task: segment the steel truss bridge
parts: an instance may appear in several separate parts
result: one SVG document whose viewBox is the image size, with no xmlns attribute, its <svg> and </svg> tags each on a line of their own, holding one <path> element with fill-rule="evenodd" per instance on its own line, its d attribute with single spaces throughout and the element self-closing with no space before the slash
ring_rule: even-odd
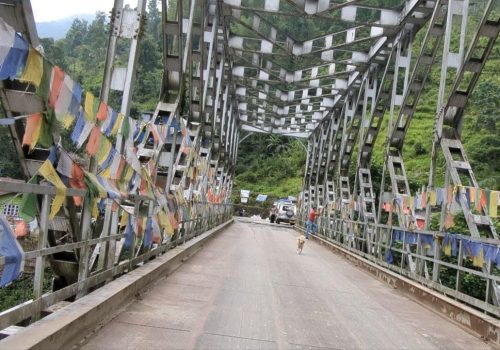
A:
<svg viewBox="0 0 500 350">
<path fill-rule="evenodd" d="M 36 323 L 46 309 L 68 299 L 78 299 L 153 258 L 200 239 L 231 221 L 232 209 L 230 201 L 238 144 L 244 132 L 277 134 L 308 140 L 307 161 L 300 201 L 300 226 L 304 226 L 311 205 L 323 208 L 319 220 L 319 240 L 386 271 L 391 271 L 492 317 L 484 336 L 499 345 L 498 316 L 500 312 L 500 273 L 488 249 L 500 257 L 498 234 L 485 204 L 474 211 L 465 190 L 452 193 L 465 218 L 471 236 L 455 236 L 458 259 L 451 260 L 443 255 L 443 247 L 452 243 L 444 230 L 448 207 L 442 204 L 439 233 L 429 231 L 431 204 L 418 211 L 398 202 L 411 196 L 403 148 L 433 67 L 440 69 L 432 144 L 427 194 L 436 189 L 436 177 L 444 177 L 445 188 L 480 188 L 460 138 L 467 104 L 489 58 L 500 30 L 500 4 L 492 0 L 162 0 L 163 57 L 164 71 L 159 101 L 149 120 L 137 121 L 129 116 L 136 71 L 141 35 L 146 17 L 146 0 L 139 0 L 135 9 L 123 5 L 123 0 L 114 0 L 102 89 L 98 98 L 84 93 L 68 75 L 46 63 L 37 33 L 29 0 L 5 0 L 0 2 L 0 58 L 4 59 L 11 48 L 29 53 L 22 63 L 52 68 L 37 80 L 28 74 L 15 72 L 0 82 L 0 98 L 5 117 L 0 124 L 9 128 L 27 183 L 0 181 L 0 190 L 34 195 L 40 231 L 37 248 L 24 254 L 34 265 L 33 299 L 0 314 L 0 330 L 30 320 Z M 73 141 L 88 154 L 88 160 L 79 158 L 62 147 L 60 127 L 51 129 L 48 141 L 31 144 L 25 140 L 36 114 L 72 131 L 81 128 Z M 49 158 L 56 174 L 83 184 L 61 186 L 48 176 L 37 184 L 32 181 Z M 483 280 L 484 300 L 464 293 L 459 281 L 467 274 Z M 383 171 L 379 194 L 375 193 L 370 166 L 375 152 L 383 153 Z M 480 245 L 484 255 L 479 267 L 464 266 L 470 244 Z M 49 264 L 56 277 L 58 289 L 47 293 L 43 288 L 44 275 Z M 130 48 L 127 67 L 115 62 L 117 46 L 124 43 Z M 441 280 L 444 269 L 456 275 L 456 286 L 444 285 Z M 116 111 L 107 104 L 111 92 L 121 95 L 121 104 Z M 62 208 L 52 215 L 51 200 L 63 196 Z M 390 204 L 390 222 L 383 222 L 383 207 Z M 437 161 L 445 160 L 445 174 L 437 174 Z M 397 255 L 397 263 L 388 260 L 388 255 Z M 0 266 L 7 265 L 8 259 L 0 257 Z M 71 171 L 76 164 L 81 177 Z M 92 152 L 90 140 L 99 147 Z M 70 173 L 62 164 L 70 162 Z M 291 31 L 290 21 L 298 27 Z"/>
</svg>

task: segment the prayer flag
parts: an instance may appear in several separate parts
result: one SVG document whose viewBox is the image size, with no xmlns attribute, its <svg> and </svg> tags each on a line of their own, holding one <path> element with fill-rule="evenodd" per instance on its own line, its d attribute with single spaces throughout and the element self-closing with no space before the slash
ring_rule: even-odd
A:
<svg viewBox="0 0 500 350">
<path fill-rule="evenodd" d="M 110 153 L 112 148 L 112 144 L 111 143 L 99 130 L 99 149 L 97 150 L 96 157 L 99 165 L 101 165 L 105 162 L 108 157 Z"/>
<path fill-rule="evenodd" d="M 33 48 L 29 46 L 29 50 L 26 63 L 25 68 L 20 80 L 24 82 L 29 82 L 38 87 L 41 83 L 43 72 L 43 58 L 40 53 Z"/>
<path fill-rule="evenodd" d="M 38 211 L 37 200 L 37 196 L 33 193 L 24 193 L 22 197 L 22 201 L 20 206 L 19 215 L 21 218 L 27 222 L 31 222 L 35 218 Z M 37 176 L 35 176 L 27 183 L 37 183 Z"/>
<path fill-rule="evenodd" d="M 63 118 L 62 122 L 64 129 L 68 130 L 71 126 L 75 118 L 75 116 L 70 114 L 66 114 Z"/>
<path fill-rule="evenodd" d="M 53 65 L 49 62 L 45 60 L 44 59 L 43 69 L 43 73 L 42 78 L 40 84 L 37 88 L 36 90 L 36 94 L 41 97 L 44 101 L 44 102 L 48 102 L 48 101 L 50 94 L 50 82 L 51 84 Z"/>
<path fill-rule="evenodd" d="M 108 107 L 106 103 L 101 101 L 100 102 L 96 118 L 98 121 L 102 121 L 106 120 L 108 112 Z"/>
<path fill-rule="evenodd" d="M 126 226 L 128 222 L 128 219 L 129 215 L 127 211 L 123 210 L 122 213 L 122 215 L 120 221 L 119 226 L 122 227 Z"/>
<path fill-rule="evenodd" d="M 38 141 L 40 135 L 42 124 L 42 117 L 40 113 L 31 115 L 27 118 L 25 132 L 23 138 L 22 144 L 23 146 L 27 145 L 31 151 L 35 147 Z"/>
<path fill-rule="evenodd" d="M 82 88 L 77 82 L 73 81 L 72 96 L 71 102 L 69 106 L 69 114 L 73 115 L 74 116 L 78 115 L 81 108 L 81 102 L 83 89 Z"/>
<path fill-rule="evenodd" d="M 476 201 L 476 188 L 472 187 L 469 187 L 470 195 L 470 201 L 471 203 L 475 203 Z"/>
<path fill-rule="evenodd" d="M 146 222 L 144 234 L 144 247 L 148 249 L 150 249 L 152 244 L 153 228 L 153 221 L 151 217 L 146 218 Z"/>
<path fill-rule="evenodd" d="M 99 149 L 100 140 L 102 136 L 98 127 L 94 126 L 90 134 L 90 136 L 86 147 L 86 151 L 88 155 L 93 156 L 96 154 Z"/>
<path fill-rule="evenodd" d="M 122 118 L 121 129 L 120 129 L 122 137 L 126 140 L 128 139 L 129 135 L 130 125 L 130 121 L 128 117 L 124 117 Z"/>
<path fill-rule="evenodd" d="M 95 124 L 91 122 L 90 122 L 84 118 L 84 121 L 83 119 L 84 124 L 79 136 L 78 137 L 76 146 L 77 148 L 81 148 L 89 136 L 93 129 Z"/>
<path fill-rule="evenodd" d="M 64 122 L 64 119 L 69 113 L 70 115 L 69 108 L 73 98 L 73 81 L 67 74 L 64 78 L 62 85 L 60 89 L 59 95 L 55 104 L 55 111 L 56 119 L 61 122 Z"/>
<path fill-rule="evenodd" d="M 4 287 L 19 277 L 24 267 L 24 253 L 22 248 L 18 242 L 14 233 L 5 217 L 1 214 L 0 219 L 0 256 L 5 257 L 5 264 L 3 267 L 0 282 L 0 287 Z"/>
<path fill-rule="evenodd" d="M 50 86 L 49 106 L 53 108 L 55 107 L 57 101 L 63 84 L 64 76 L 65 75 L 61 68 L 57 66 L 54 66 L 53 68 L 51 81 Z"/>
<path fill-rule="evenodd" d="M 0 36 L 2 39 L 0 43 L 0 68 L 1 68 L 10 50 L 14 44 L 16 34 L 14 29 L 4 21 L 0 21 Z"/>
<path fill-rule="evenodd" d="M 112 134 L 110 135 L 116 135 L 121 128 L 123 123 L 124 117 L 125 116 L 121 113 L 119 113 L 116 118 L 116 120 L 114 124 L 110 133 Z"/>
<path fill-rule="evenodd" d="M 98 197 L 102 198 L 106 198 L 107 197 L 107 193 L 106 190 L 101 184 L 97 178 L 95 174 L 89 172 L 85 172 L 85 176 L 91 183 L 94 187 L 95 190 L 97 190 L 97 193 L 95 193 Z"/>
<path fill-rule="evenodd" d="M 85 103 L 84 108 L 86 121 L 93 122 L 97 119 L 96 118 L 94 111 L 94 100 L 95 98 L 93 94 L 89 92 L 86 92 L 85 99 Z"/>
<path fill-rule="evenodd" d="M 101 131 L 104 135 L 109 136 L 112 127 L 111 123 L 114 122 L 113 117 L 115 115 L 117 115 L 117 113 L 109 106 L 108 105 L 106 114 L 107 114 L 105 119 L 101 125 Z M 109 128 L 109 132 L 107 132 L 108 130 Z"/>
<path fill-rule="evenodd" d="M 498 191 L 492 191 L 490 192 L 489 211 L 489 216 L 495 218 L 499 215 L 497 215 L 498 205 Z"/>
<path fill-rule="evenodd" d="M 56 122 L 53 109 L 49 109 L 45 111 L 42 115 L 42 125 L 40 133 L 40 136 L 37 143 L 46 148 L 50 148 L 54 143 L 53 135 L 58 126 Z"/>
<path fill-rule="evenodd" d="M 71 174 L 72 175 L 69 180 L 69 184 L 71 188 L 78 189 L 86 189 L 86 185 L 84 179 L 84 171 L 81 167 L 74 163 L 73 162 Z M 75 205 L 79 206 L 82 202 L 82 198 L 78 196 L 74 196 L 73 199 L 75 203 Z"/>
<path fill-rule="evenodd" d="M 66 187 L 58 175 L 52 164 L 49 160 L 46 160 L 38 170 L 38 173 L 44 177 L 48 181 L 52 183 L 56 188 L 56 195 L 53 201 L 51 209 L 49 216 L 49 219 L 53 219 L 61 207 L 64 202 L 66 193 Z"/>
<path fill-rule="evenodd" d="M 0 80 L 11 79 L 15 79 L 18 72 L 24 69 L 26 61 L 28 54 L 28 45 L 26 41 L 22 38 L 20 34 L 15 33 L 13 45 L 8 52 L 0 68 Z"/>
<path fill-rule="evenodd" d="M 431 206 L 436 206 L 437 204 L 437 199 L 436 192 L 435 190 L 431 190 L 430 192 L 430 196 L 429 201 Z"/>
<path fill-rule="evenodd" d="M 135 217 L 132 215 L 128 215 L 128 221 L 127 226 L 125 230 L 125 236 L 124 247 L 127 248 L 131 248 L 133 239 L 133 235 L 134 229 L 133 224 L 135 221 Z"/>
</svg>

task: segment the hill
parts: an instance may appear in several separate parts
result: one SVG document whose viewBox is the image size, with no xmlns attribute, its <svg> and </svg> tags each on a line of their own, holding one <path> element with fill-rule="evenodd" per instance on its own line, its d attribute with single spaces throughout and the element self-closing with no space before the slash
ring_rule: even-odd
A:
<svg viewBox="0 0 500 350">
<path fill-rule="evenodd" d="M 64 38 L 66 34 L 70 28 L 75 19 L 84 20 L 90 22 L 94 19 L 95 15 L 89 15 L 83 14 L 81 15 L 77 15 L 54 21 L 36 23 L 38 34 L 40 38 L 51 38 L 57 40 Z"/>
</svg>

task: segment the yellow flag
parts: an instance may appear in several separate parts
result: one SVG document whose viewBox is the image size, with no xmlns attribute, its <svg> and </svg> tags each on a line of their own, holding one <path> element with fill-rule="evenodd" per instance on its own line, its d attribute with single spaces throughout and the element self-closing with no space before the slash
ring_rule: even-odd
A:
<svg viewBox="0 0 500 350">
<path fill-rule="evenodd" d="M 94 201 L 93 207 L 92 210 L 91 216 L 93 219 L 97 219 L 97 218 L 99 214 L 98 205 L 98 201 Z"/>
<path fill-rule="evenodd" d="M 496 218 L 498 215 L 497 216 L 498 204 L 498 191 L 491 191 L 490 194 L 490 201 L 489 212 L 489 216 L 492 217 Z"/>
<path fill-rule="evenodd" d="M 94 100 L 95 98 L 93 94 L 89 92 L 86 92 L 84 110 L 85 117 L 88 121 L 93 122 L 95 121 L 96 117 L 94 113 Z"/>
<path fill-rule="evenodd" d="M 451 248 L 451 240 L 447 245 L 443 247 L 444 253 L 447 256 L 451 256 L 452 249 Z"/>
<path fill-rule="evenodd" d="M 120 128 L 122 124 L 124 117 L 125 116 L 121 113 L 119 113 L 116 119 L 115 123 L 111 132 L 112 135 L 116 135 Z"/>
<path fill-rule="evenodd" d="M 106 139 L 104 135 L 102 135 L 102 141 L 100 145 L 101 146 L 96 155 L 98 162 L 99 165 L 102 165 L 106 159 L 107 159 L 109 154 L 111 151 L 112 145 L 110 141 Z"/>
<path fill-rule="evenodd" d="M 432 190 L 430 193 L 430 200 L 429 200 L 431 205 L 434 206 L 438 205 L 437 204 L 437 195 L 435 190 Z"/>
<path fill-rule="evenodd" d="M 176 192 L 177 198 L 177 202 L 178 200 L 179 205 L 183 205 L 185 204 L 184 193 L 182 189 L 179 184 L 179 186 L 177 186 L 177 190 Z"/>
<path fill-rule="evenodd" d="M 160 222 L 160 226 L 165 230 L 168 235 L 172 236 L 174 232 L 173 228 L 171 225 L 167 215 L 163 210 L 160 210 L 158 214 L 158 217 Z"/>
<path fill-rule="evenodd" d="M 24 82 L 28 82 L 32 83 L 37 87 L 40 85 L 43 74 L 43 57 L 34 49 L 30 46 L 25 68 L 20 79 L 20 80 Z"/>
<path fill-rule="evenodd" d="M 483 267 L 484 259 L 484 252 L 482 247 L 481 247 L 477 256 L 473 256 L 473 266 L 478 267 Z"/>
<path fill-rule="evenodd" d="M 49 219 L 53 219 L 61 207 L 64 202 L 67 189 L 53 167 L 52 163 L 47 159 L 38 170 L 39 174 L 43 176 L 46 180 L 52 183 L 56 188 L 56 195 L 52 203 L 51 212 L 50 210 Z"/>
<path fill-rule="evenodd" d="M 104 170 L 100 175 L 102 177 L 108 179 L 110 179 L 111 175 L 111 168 L 109 167 L 105 169 Z"/>
<path fill-rule="evenodd" d="M 128 223 L 128 218 L 129 214 L 125 210 L 122 212 L 122 216 L 120 222 L 120 227 L 125 227 Z"/>
<path fill-rule="evenodd" d="M 127 183 L 130 182 L 131 179 L 134 174 L 134 172 L 133 168 L 129 166 L 127 169 L 126 173 L 125 174 L 124 178 Z"/>
<path fill-rule="evenodd" d="M 75 118 L 76 117 L 68 113 L 64 116 L 62 124 L 63 124 L 64 129 L 66 129 L 66 130 L 70 128 Z"/>
<path fill-rule="evenodd" d="M 471 203 L 475 203 L 476 195 L 476 188 L 472 187 L 469 187 L 470 193 L 470 201 Z"/>
</svg>

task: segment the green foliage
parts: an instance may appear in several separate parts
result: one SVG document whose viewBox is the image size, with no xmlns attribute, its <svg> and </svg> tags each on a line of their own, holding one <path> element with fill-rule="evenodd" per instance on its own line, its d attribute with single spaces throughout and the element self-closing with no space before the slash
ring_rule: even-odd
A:
<svg viewBox="0 0 500 350">
<path fill-rule="evenodd" d="M 23 275 L 17 280 L 13 282 L 8 286 L 0 289 L 0 312 L 8 309 L 20 304 L 21 303 L 33 299 L 33 291 L 34 275 L 27 273 L 23 273 Z M 43 288 L 43 292 L 47 292 L 51 290 L 52 282 L 52 275 L 51 271 L 47 271 L 44 275 Z"/>
<path fill-rule="evenodd" d="M 417 156 L 425 154 L 427 154 L 427 151 L 421 142 L 418 142 L 414 144 L 415 155 Z"/>
<path fill-rule="evenodd" d="M 235 203 L 239 202 L 239 189 L 245 189 L 250 190 L 255 194 L 261 193 L 269 196 L 268 202 L 270 203 L 274 199 L 291 195 L 296 196 L 301 189 L 302 178 L 306 159 L 306 154 L 301 140 L 288 138 L 282 136 L 261 134 L 253 134 L 247 138 L 239 145 L 236 172 L 236 176 L 233 193 L 233 199 Z"/>
<path fill-rule="evenodd" d="M 0 177 L 22 178 L 23 176 L 20 166 L 19 159 L 11 138 L 8 128 L 4 127 L 0 127 L 0 140 L 3 140 L 0 143 Z M 0 117 L 4 117 L 1 116 L 2 112 L 0 112 Z"/>
<path fill-rule="evenodd" d="M 91 92 L 96 96 L 100 95 L 109 36 L 109 22 L 105 13 L 97 12 L 93 21 L 89 24 L 86 20 L 75 19 L 65 37 L 56 41 L 50 38 L 41 39 L 45 54 L 54 64 L 58 65 L 86 90 Z M 163 72 L 161 34 L 161 14 L 156 1 L 150 0 L 148 4 L 149 15 L 141 37 L 136 81 L 132 100 L 131 115 L 137 117 L 143 112 L 153 110 L 158 100 Z M 129 43 L 124 40 L 120 40 L 117 47 L 115 59 L 119 66 L 127 66 L 129 50 L 128 52 Z M 118 93 L 111 91 L 108 103 L 118 111 L 121 103 Z"/>
</svg>

